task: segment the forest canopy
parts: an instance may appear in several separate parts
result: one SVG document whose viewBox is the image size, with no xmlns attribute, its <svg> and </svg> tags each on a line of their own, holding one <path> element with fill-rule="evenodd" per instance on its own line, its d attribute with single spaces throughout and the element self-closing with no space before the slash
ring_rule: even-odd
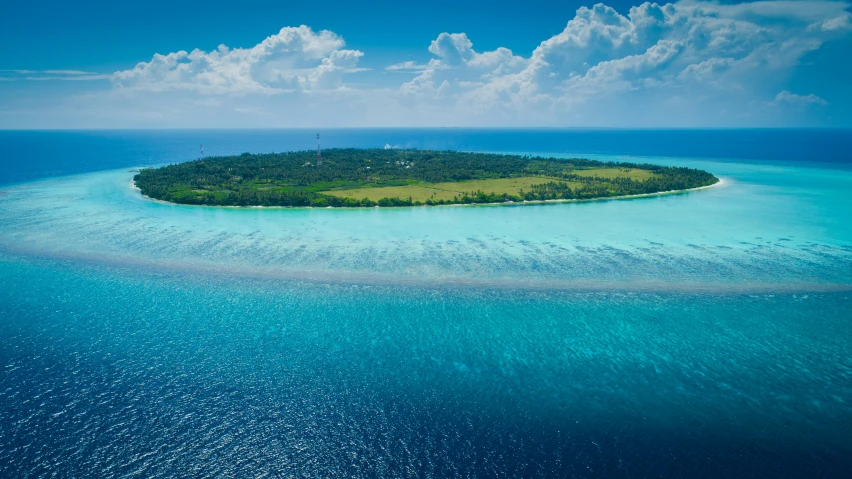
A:
<svg viewBox="0 0 852 479">
<path fill-rule="evenodd" d="M 712 185 L 719 179 L 704 170 L 622 162 L 606 162 L 575 158 L 569 159 L 467 152 L 401 149 L 330 149 L 322 151 L 322 165 L 317 166 L 316 151 L 306 151 L 213 157 L 155 168 L 142 169 L 134 178 L 136 186 L 148 197 L 175 203 L 196 205 L 358 207 L 516 202 L 561 199 L 591 199 L 682 190 Z"/>
</svg>

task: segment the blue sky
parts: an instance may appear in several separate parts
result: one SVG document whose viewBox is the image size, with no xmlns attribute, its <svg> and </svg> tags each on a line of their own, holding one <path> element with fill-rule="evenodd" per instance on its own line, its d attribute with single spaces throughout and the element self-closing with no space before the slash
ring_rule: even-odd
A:
<svg viewBox="0 0 852 479">
<path fill-rule="evenodd" d="M 755 127 L 796 126 L 852 127 L 852 18 L 848 2 L 824 1 L 719 2 L 686 0 L 674 3 L 545 1 L 507 2 L 290 2 L 29 2 L 6 0 L 0 10 L 0 128 L 135 128 L 353 126 Z"/>
</svg>

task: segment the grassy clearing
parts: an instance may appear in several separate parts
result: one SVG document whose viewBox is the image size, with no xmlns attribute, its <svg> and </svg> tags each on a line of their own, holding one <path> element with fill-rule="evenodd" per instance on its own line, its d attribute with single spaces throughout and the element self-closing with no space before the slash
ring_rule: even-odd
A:
<svg viewBox="0 0 852 479">
<path fill-rule="evenodd" d="M 508 194 L 518 194 L 521 189 L 529 190 L 532 185 L 546 183 L 552 181 L 566 181 L 561 179 L 539 176 L 531 176 L 527 177 L 486 179 L 455 182 L 439 183 L 424 185 L 434 189 L 459 193 L 467 192 L 472 194 L 479 190 L 487 193 Z"/>
<path fill-rule="evenodd" d="M 590 169 L 571 170 L 571 173 L 579 176 L 592 177 L 596 177 L 608 179 L 613 179 L 619 177 L 628 178 L 639 181 L 643 181 L 653 177 L 655 174 L 648 170 L 632 168 L 594 168 Z"/>
<path fill-rule="evenodd" d="M 413 201 L 424 202 L 429 199 L 436 200 L 450 200 L 465 193 L 472 195 L 479 191 L 489 193 L 518 195 L 521 190 L 529 191 L 532 185 L 546 183 L 550 181 L 566 181 L 556 178 L 537 176 L 526 177 L 485 179 L 456 182 L 432 183 L 417 183 L 405 185 L 379 187 L 341 188 L 319 192 L 323 194 L 343 198 L 368 199 L 375 201 L 384 198 L 397 198 L 406 199 L 410 197 Z M 595 168 L 593 169 L 572 170 L 572 173 L 582 176 L 610 179 L 621 177 L 625 177 L 640 181 L 648 179 L 654 176 L 651 171 L 633 168 Z M 568 182 L 569 186 L 575 188 L 581 185 L 575 182 Z"/>
<path fill-rule="evenodd" d="M 347 197 L 358 199 L 368 198 L 373 201 L 377 201 L 383 198 L 399 198 L 406 199 L 410 197 L 414 201 L 424 202 L 429 199 L 436 200 L 450 200 L 465 193 L 472 195 L 479 191 L 489 193 L 518 195 L 521 190 L 530 191 L 531 185 L 546 183 L 550 181 L 560 181 L 559 179 L 546 177 L 520 177 L 516 178 L 505 178 L 474 180 L 458 182 L 430 183 L 424 183 L 401 186 L 380 187 L 325 191 L 320 193 L 343 198 Z M 572 187 L 578 186 L 569 182 Z"/>
<path fill-rule="evenodd" d="M 385 186 L 367 186 L 359 182 L 340 180 L 314 183 L 309 185 L 299 186 L 279 181 L 264 180 L 245 182 L 249 190 L 266 192 L 276 190 L 283 192 L 301 191 L 306 193 L 313 192 L 340 198 L 350 198 L 360 200 L 366 198 L 372 201 L 377 201 L 383 198 L 411 199 L 415 202 L 438 201 L 451 201 L 464 195 L 475 196 L 477 191 L 496 194 L 520 195 L 522 191 L 530 191 L 533 185 L 551 182 L 567 182 L 563 179 L 544 176 L 527 176 L 523 177 L 482 179 L 457 182 L 423 183 L 408 179 L 398 179 L 385 182 Z M 611 179 L 619 177 L 625 177 L 640 181 L 653 177 L 653 173 L 647 170 L 632 168 L 594 168 L 588 169 L 571 170 L 571 173 L 587 177 L 597 177 L 603 179 Z M 199 189 L 190 190 L 197 195 L 201 195 L 208 191 L 216 193 L 230 193 L 227 189 L 218 187 L 207 190 Z M 570 187 L 575 188 L 582 186 L 580 183 L 567 181 Z"/>
<path fill-rule="evenodd" d="M 417 201 L 424 202 L 429 199 L 436 200 L 452 200 L 458 193 L 413 185 L 399 186 L 368 188 L 362 188 L 343 190 L 323 191 L 322 194 L 344 198 L 362 199 L 367 198 L 373 201 L 377 201 L 383 198 L 395 198 L 406 199 L 410 197 L 413 201 Z"/>
</svg>

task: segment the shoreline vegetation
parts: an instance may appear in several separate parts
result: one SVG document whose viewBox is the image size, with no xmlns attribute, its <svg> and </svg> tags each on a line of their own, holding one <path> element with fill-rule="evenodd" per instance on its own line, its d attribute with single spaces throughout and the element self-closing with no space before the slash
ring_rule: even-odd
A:
<svg viewBox="0 0 852 479">
<path fill-rule="evenodd" d="M 444 205 L 535 203 L 554 201 L 610 199 L 682 192 L 717 185 L 720 180 L 708 172 L 696 169 L 621 162 L 605 162 L 575 158 L 567 159 L 449 151 L 386 149 L 332 149 L 323 151 L 322 166 L 316 166 L 316 152 L 309 151 L 214 157 L 155 168 L 142 169 L 133 179 L 134 186 L 146 197 L 171 203 L 193 205 L 245 207 L 398 207 Z"/>
</svg>

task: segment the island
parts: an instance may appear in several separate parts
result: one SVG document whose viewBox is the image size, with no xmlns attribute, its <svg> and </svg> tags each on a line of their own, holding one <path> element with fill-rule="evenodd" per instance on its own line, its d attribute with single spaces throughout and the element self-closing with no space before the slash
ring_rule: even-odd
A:
<svg viewBox="0 0 852 479">
<path fill-rule="evenodd" d="M 715 184 L 720 180 L 706 171 L 689 168 L 571 158 L 559 158 L 522 155 L 386 148 L 382 149 L 325 149 L 319 162 L 316 151 L 305 151 L 213 157 L 155 168 L 142 169 L 134 178 L 135 186 L 147 197 L 177 204 L 223 206 L 338 207 L 389 207 L 523 202 L 557 200 L 586 200 L 689 190 Z"/>
</svg>

